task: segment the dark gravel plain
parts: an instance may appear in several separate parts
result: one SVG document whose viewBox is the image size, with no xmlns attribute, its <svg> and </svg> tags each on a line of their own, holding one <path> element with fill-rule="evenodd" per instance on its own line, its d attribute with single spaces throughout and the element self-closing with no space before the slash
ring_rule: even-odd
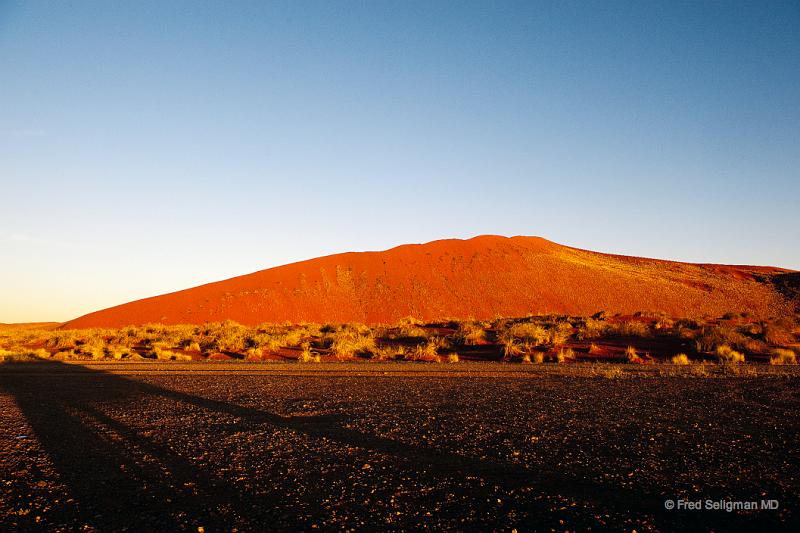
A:
<svg viewBox="0 0 800 533">
<path fill-rule="evenodd" d="M 594 531 L 796 531 L 800 529 L 799 377 L 795 371 L 751 376 L 665 377 L 655 371 L 626 373 L 616 378 L 516 365 L 328 365 L 300 372 L 299 365 L 227 366 L 203 365 L 87 366 L 46 363 L 0 366 L 0 530 L 173 531 L 349 530 Z M 666 510 L 667 500 L 779 501 L 779 508 L 748 511 Z"/>
</svg>

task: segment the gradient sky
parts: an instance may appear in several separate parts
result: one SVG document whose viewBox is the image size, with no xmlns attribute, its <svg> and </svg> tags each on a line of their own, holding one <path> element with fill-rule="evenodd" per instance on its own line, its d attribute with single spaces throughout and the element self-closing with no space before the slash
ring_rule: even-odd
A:
<svg viewBox="0 0 800 533">
<path fill-rule="evenodd" d="M 0 322 L 65 320 L 99 308 L 329 253 L 382 249 L 405 243 L 482 234 L 539 235 L 564 244 L 601 251 L 700 262 L 766 264 L 800 269 L 800 2 L 397 2 L 46 2 L 0 1 Z"/>
</svg>

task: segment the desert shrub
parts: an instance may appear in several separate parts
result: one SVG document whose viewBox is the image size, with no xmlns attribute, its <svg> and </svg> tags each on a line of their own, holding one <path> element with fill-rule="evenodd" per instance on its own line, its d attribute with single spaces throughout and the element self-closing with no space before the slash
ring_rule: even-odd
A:
<svg viewBox="0 0 800 533">
<path fill-rule="evenodd" d="M 351 357 L 359 355 L 372 355 L 377 349 L 375 338 L 370 332 L 364 333 L 347 329 L 338 332 L 334 334 L 331 350 L 338 356 L 343 357 Z"/>
<path fill-rule="evenodd" d="M 457 363 L 459 362 L 459 358 L 458 354 L 454 353 L 451 353 L 447 355 L 447 362 L 450 363 Z"/>
<path fill-rule="evenodd" d="M 279 346 L 294 347 L 300 346 L 303 341 L 304 337 L 304 332 L 298 330 L 290 329 L 282 334 L 277 336 L 276 340 Z"/>
<path fill-rule="evenodd" d="M 135 353 L 131 347 L 123 345 L 115 344 L 109 344 L 104 347 L 104 357 L 110 358 L 118 360 L 120 359 L 129 357 Z"/>
<path fill-rule="evenodd" d="M 406 347 L 402 345 L 385 345 L 387 346 L 378 347 L 373 354 L 374 358 L 381 360 L 404 360 L 408 358 Z"/>
<path fill-rule="evenodd" d="M 773 351 L 773 355 L 770 359 L 770 365 L 797 365 L 797 356 L 794 351 L 787 349 L 778 348 Z"/>
<path fill-rule="evenodd" d="M 501 333 L 501 340 L 513 339 L 517 339 L 527 343 L 530 343 L 536 346 L 547 344 L 551 337 L 547 330 L 542 325 L 528 322 L 514 324 Z"/>
<path fill-rule="evenodd" d="M 574 351 L 570 348 L 561 348 L 555 355 L 555 359 L 557 363 L 563 363 L 569 361 L 575 360 L 575 355 Z"/>
<path fill-rule="evenodd" d="M 459 324 L 458 330 L 455 335 L 455 338 L 465 345 L 474 345 L 482 343 L 486 340 L 486 331 L 482 325 L 474 322 L 463 322 Z"/>
<path fill-rule="evenodd" d="M 644 361 L 638 354 L 635 348 L 629 345 L 626 349 L 625 353 L 626 357 L 629 363 L 640 363 Z"/>
<path fill-rule="evenodd" d="M 429 340 L 414 347 L 413 356 L 416 359 L 433 359 L 438 356 L 439 352 L 450 347 L 446 339 L 439 337 L 434 337 L 427 339 Z"/>
<path fill-rule="evenodd" d="M 158 344 L 153 347 L 149 354 L 151 357 L 160 360 L 175 360 L 178 354 L 161 346 Z"/>
<path fill-rule="evenodd" d="M 538 364 L 542 364 L 544 361 L 544 353 L 539 351 L 532 351 L 523 354 L 521 358 L 520 362 L 524 364 L 531 364 L 533 363 Z"/>
<path fill-rule="evenodd" d="M 511 337 L 503 341 L 503 353 L 505 359 L 509 359 L 521 356 L 524 352 L 521 344 L 515 337 Z"/>
<path fill-rule="evenodd" d="M 320 355 L 312 351 L 311 348 L 310 343 L 304 342 L 301 346 L 301 352 L 298 357 L 297 361 L 300 363 L 320 363 L 321 359 Z"/>
<path fill-rule="evenodd" d="M 78 339 L 76 330 L 65 330 L 67 331 L 60 332 L 54 335 L 45 341 L 45 345 L 49 347 L 62 350 L 68 348 L 72 348 L 76 346 Z"/>
<path fill-rule="evenodd" d="M 616 331 L 618 335 L 631 337 L 648 337 L 650 334 L 650 329 L 644 322 L 632 320 L 626 320 L 616 325 Z"/>
<path fill-rule="evenodd" d="M 599 320 L 592 318 L 587 318 L 578 329 L 578 338 L 582 340 L 595 339 L 603 336 L 603 335 L 608 329 L 608 324 L 603 320 Z"/>
<path fill-rule="evenodd" d="M 728 345 L 721 345 L 716 348 L 716 352 L 715 352 L 720 363 L 727 363 L 731 364 L 738 363 L 743 363 L 745 359 L 744 355 L 734 350 Z"/>
<path fill-rule="evenodd" d="M 416 338 L 423 339 L 431 336 L 431 332 L 421 326 L 422 322 L 417 320 L 412 317 L 408 317 L 405 319 L 401 320 L 393 330 L 391 336 L 397 338 Z"/>
<path fill-rule="evenodd" d="M 665 315 L 663 315 L 658 318 L 654 324 L 654 329 L 661 331 L 666 330 L 672 329 L 675 325 L 675 321 Z"/>
<path fill-rule="evenodd" d="M 242 352 L 245 348 L 245 338 L 247 331 L 245 327 L 231 320 L 227 320 L 219 324 L 214 325 L 209 330 L 208 335 L 215 350 L 222 352 Z"/>
<path fill-rule="evenodd" d="M 590 343 L 590 345 L 588 351 L 589 354 L 598 354 L 602 351 L 598 345 L 594 343 Z"/>
<path fill-rule="evenodd" d="M 103 359 L 106 355 L 106 345 L 102 338 L 94 336 L 89 336 L 81 340 L 79 340 L 75 349 L 73 350 L 77 353 L 93 359 Z"/>
<path fill-rule="evenodd" d="M 734 329 L 728 326 L 712 326 L 703 329 L 702 333 L 695 339 L 696 350 L 701 353 L 706 353 L 715 352 L 718 347 L 723 346 L 733 346 L 743 350 L 750 339 Z"/>
<path fill-rule="evenodd" d="M 263 356 L 263 350 L 260 348 L 256 347 L 252 347 L 245 350 L 245 355 L 250 359 L 257 359 Z"/>
<path fill-rule="evenodd" d="M 675 365 L 688 365 L 691 363 L 690 362 L 687 355 L 682 353 L 681 353 L 674 356 L 670 359 L 670 362 Z"/>
<path fill-rule="evenodd" d="M 31 362 L 49 358 L 50 356 L 49 352 L 43 349 L 36 349 L 34 350 L 22 348 L 10 349 L 12 350 L 0 349 L 0 363 L 12 363 Z"/>
</svg>

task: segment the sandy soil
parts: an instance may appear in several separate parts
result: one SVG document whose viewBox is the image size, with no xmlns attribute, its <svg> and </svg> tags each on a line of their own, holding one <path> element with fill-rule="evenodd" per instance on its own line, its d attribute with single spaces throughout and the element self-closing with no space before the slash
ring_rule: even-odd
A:
<svg viewBox="0 0 800 533">
<path fill-rule="evenodd" d="M 301 365 L 202 364 L 86 365 L 43 363 L 0 367 L 0 530 L 91 530 L 285 530 L 340 529 L 573 530 L 796 530 L 800 525 L 799 378 L 794 370 L 783 373 L 765 369 L 756 377 L 663 378 L 650 368 L 616 379 L 563 374 L 570 369 L 482 364 L 442 365 L 361 365 L 362 376 L 340 364 L 298 369 Z M 664 501 L 680 499 L 779 500 L 779 509 L 744 512 L 666 510 Z"/>
</svg>

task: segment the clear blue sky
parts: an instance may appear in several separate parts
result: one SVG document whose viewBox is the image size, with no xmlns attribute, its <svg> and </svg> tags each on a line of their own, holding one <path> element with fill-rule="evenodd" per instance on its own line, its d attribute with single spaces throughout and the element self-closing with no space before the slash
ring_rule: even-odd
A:
<svg viewBox="0 0 800 533">
<path fill-rule="evenodd" d="M 110 305 L 329 253 L 387 248 L 398 244 L 481 234 L 539 235 L 561 243 L 601 251 L 701 262 L 768 264 L 800 269 L 800 2 L 375 2 L 31 2 L 0 1 L 0 322 L 66 319 Z"/>
</svg>

